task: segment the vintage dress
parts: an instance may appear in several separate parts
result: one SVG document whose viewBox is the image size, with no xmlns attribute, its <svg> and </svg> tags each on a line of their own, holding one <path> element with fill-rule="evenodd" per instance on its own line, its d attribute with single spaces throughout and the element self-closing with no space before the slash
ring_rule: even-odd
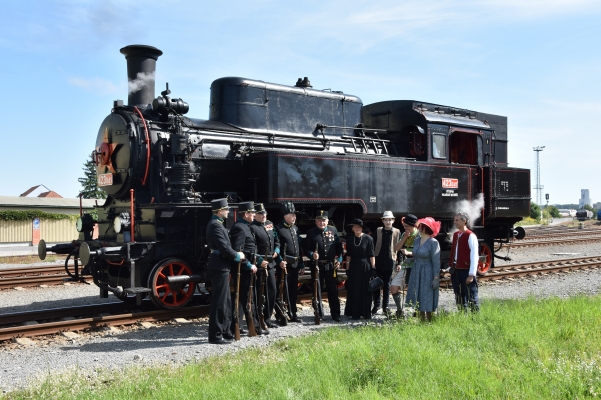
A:
<svg viewBox="0 0 601 400">
<path fill-rule="evenodd" d="M 439 293 L 439 289 L 433 290 L 432 285 L 434 278 L 439 276 L 440 268 L 440 247 L 438 241 L 433 238 L 429 238 L 422 243 L 423 238 L 418 237 L 415 241 L 413 252 L 414 263 L 412 268 L 413 270 L 410 276 L 408 290 L 406 298 L 406 305 L 416 307 L 422 312 L 435 312 L 438 306 Z"/>
<path fill-rule="evenodd" d="M 371 307 L 372 295 L 369 291 L 369 283 L 371 276 L 371 264 L 370 257 L 374 257 L 374 245 L 373 240 L 368 234 L 363 234 L 360 241 L 356 236 L 352 235 L 347 238 L 347 255 L 351 258 L 348 272 L 346 285 L 347 289 L 347 300 L 345 310 L 345 315 L 356 319 L 363 317 L 367 319 L 371 319 Z"/>
</svg>

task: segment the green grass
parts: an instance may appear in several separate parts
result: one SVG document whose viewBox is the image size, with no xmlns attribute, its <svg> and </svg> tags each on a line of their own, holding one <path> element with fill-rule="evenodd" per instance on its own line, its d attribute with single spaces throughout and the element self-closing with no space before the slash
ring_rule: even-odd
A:
<svg viewBox="0 0 601 400">
<path fill-rule="evenodd" d="M 223 357 L 207 359 L 185 367 L 132 369 L 124 374 L 111 374 L 86 382 L 86 371 L 78 371 L 69 376 L 50 378 L 40 387 L 26 391 L 8 394 L 8 398 L 157 399 L 211 399 L 216 398 L 239 399 L 257 398 L 270 399 L 312 399 L 325 398 L 356 399 L 415 398 L 431 399 L 438 398 L 533 399 L 562 398 L 569 399 L 601 396 L 601 297 L 581 297 L 564 300 L 560 299 L 513 301 L 485 301 L 478 315 L 442 314 L 431 324 L 412 321 L 354 328 L 331 328 L 306 337 L 279 341 L 268 348 L 247 350 Z"/>
<path fill-rule="evenodd" d="M 516 223 L 515 222 L 515 226 L 525 226 L 540 225 L 547 221 L 543 221 L 527 217 L 528 218 L 524 218 Z"/>
</svg>

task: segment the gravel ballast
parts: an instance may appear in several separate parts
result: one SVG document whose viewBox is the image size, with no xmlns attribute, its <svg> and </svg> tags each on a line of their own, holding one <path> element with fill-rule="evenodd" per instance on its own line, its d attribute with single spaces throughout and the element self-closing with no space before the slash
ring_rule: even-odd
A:
<svg viewBox="0 0 601 400">
<path fill-rule="evenodd" d="M 5 392 L 31 385 L 51 374 L 60 374 L 75 368 L 93 376 L 100 371 L 131 366 L 161 365 L 181 365 L 209 357 L 256 346 L 265 346 L 281 338 L 304 335 L 329 326 L 349 326 L 364 325 L 365 321 L 354 321 L 343 317 L 341 324 L 334 322 L 329 317 L 319 326 L 314 325 L 312 310 L 307 307 L 298 313 L 303 323 L 272 329 L 270 335 L 251 338 L 243 337 L 241 341 L 225 346 L 210 345 L 207 341 L 207 319 L 199 319 L 184 323 L 169 322 L 148 328 L 138 326 L 120 329 L 114 332 L 102 331 L 81 334 L 75 338 L 57 336 L 49 338 L 32 338 L 32 345 L 19 345 L 15 343 L 0 344 L 0 389 Z M 601 270 L 562 273 L 534 278 L 517 279 L 507 282 L 480 283 L 480 299 L 513 299 L 533 296 L 538 298 L 552 296 L 565 297 L 581 294 L 597 294 L 601 292 Z M 99 299 L 98 288 L 93 285 L 74 285 L 18 290 L 7 290 L 0 292 L 0 302 L 3 314 L 8 313 L 116 301 L 112 295 L 107 299 Z M 601 255 L 600 243 L 583 243 L 563 246 L 522 248 L 510 251 L 511 262 L 496 260 L 498 264 Z M 440 308 L 451 311 L 455 309 L 452 290 L 441 290 Z M 380 311 L 371 322 L 382 322 L 384 318 Z M 578 253 L 574 254 L 553 255 L 554 253 Z M 391 298 L 391 309 L 395 308 Z"/>
</svg>

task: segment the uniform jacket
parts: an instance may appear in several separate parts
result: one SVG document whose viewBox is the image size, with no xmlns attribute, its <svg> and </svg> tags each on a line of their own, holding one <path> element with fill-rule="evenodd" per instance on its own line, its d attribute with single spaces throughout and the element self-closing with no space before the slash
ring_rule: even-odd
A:
<svg viewBox="0 0 601 400">
<path fill-rule="evenodd" d="M 253 260 L 256 252 L 256 241 L 247 221 L 243 219 L 239 219 L 231 228 L 229 234 L 231 241 L 232 248 L 238 251 L 242 251 L 245 255 L 246 260 L 245 266 L 247 270 L 250 270 L 253 264 Z"/>
<path fill-rule="evenodd" d="M 295 224 L 291 226 L 282 221 L 275 226 L 277 235 L 280 241 L 280 247 L 281 249 L 280 256 L 277 261 L 278 264 L 283 261 L 281 252 L 283 251 L 284 245 L 286 245 L 286 256 L 287 265 L 293 268 L 298 268 L 300 261 L 300 244 L 302 239 L 300 237 L 298 228 Z"/>
<path fill-rule="evenodd" d="M 257 245 L 257 266 L 263 262 L 265 255 L 268 255 L 270 259 L 276 251 L 279 255 L 280 249 L 280 241 L 271 221 L 267 221 L 263 224 L 255 220 L 249 227 L 254 234 Z M 268 265 L 268 268 L 273 268 L 277 260 L 273 259 Z"/>
<path fill-rule="evenodd" d="M 240 260 L 236 250 L 234 250 L 230 243 L 228 232 L 223 224 L 223 219 L 222 219 L 214 215 L 207 225 L 206 232 L 207 243 L 212 252 L 211 253 L 209 259 L 208 268 L 213 270 L 224 271 L 230 271 L 231 262 L 239 262 Z M 219 254 L 215 253 L 215 249 Z"/>
<path fill-rule="evenodd" d="M 335 260 L 342 262 L 342 258 L 343 248 L 336 228 L 332 226 L 328 226 L 323 230 L 316 226 L 307 232 L 306 238 L 303 241 L 303 249 L 306 256 L 313 262 L 313 255 L 316 245 L 318 245 L 319 260 L 322 261 L 328 260 L 333 262 Z"/>
</svg>

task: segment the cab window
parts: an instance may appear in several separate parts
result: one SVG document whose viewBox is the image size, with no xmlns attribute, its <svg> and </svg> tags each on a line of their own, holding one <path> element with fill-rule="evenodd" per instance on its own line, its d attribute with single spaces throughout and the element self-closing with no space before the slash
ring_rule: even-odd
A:
<svg viewBox="0 0 601 400">
<path fill-rule="evenodd" d="M 446 144 L 446 136 L 439 134 L 432 134 L 432 157 L 439 159 L 447 159 Z"/>
</svg>

